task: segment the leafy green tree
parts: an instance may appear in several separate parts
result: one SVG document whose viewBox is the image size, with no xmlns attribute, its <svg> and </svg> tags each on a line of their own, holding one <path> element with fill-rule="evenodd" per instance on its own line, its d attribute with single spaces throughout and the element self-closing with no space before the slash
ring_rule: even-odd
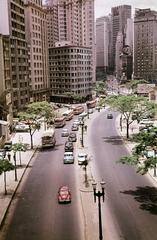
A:
<svg viewBox="0 0 157 240">
<path fill-rule="evenodd" d="M 131 81 L 127 83 L 126 86 L 130 89 L 132 89 L 132 92 L 135 93 L 137 92 L 137 88 L 138 84 L 145 84 L 143 83 L 147 84 L 149 82 L 143 79 L 139 79 L 141 80 L 129 80 Z"/>
<path fill-rule="evenodd" d="M 155 103 L 150 102 L 146 99 L 144 97 L 140 97 L 135 95 L 126 95 L 128 96 L 123 95 L 119 95 L 117 96 L 110 96 L 103 100 L 101 104 L 107 103 L 112 109 L 118 111 L 124 119 L 126 123 L 126 137 L 129 138 L 129 128 L 132 123 L 136 120 L 139 121 L 139 119 L 141 119 L 143 115 L 147 113 L 147 114 L 155 112 L 157 107 Z"/>
<path fill-rule="evenodd" d="M 33 149 L 33 136 L 36 130 L 39 130 L 41 126 L 41 123 L 39 122 L 39 118 L 36 118 L 38 117 L 34 114 L 26 112 L 20 112 L 18 115 L 20 120 L 24 121 L 27 126 L 28 124 L 29 130 L 29 131 L 31 142 L 31 149 Z"/>
<path fill-rule="evenodd" d="M 134 134 L 132 138 L 132 141 L 136 142 L 136 144 L 132 151 L 131 155 L 122 157 L 119 161 L 120 162 L 124 164 L 133 165 L 135 165 L 137 168 L 137 172 L 138 172 L 143 175 L 147 173 L 149 169 L 155 168 L 154 169 L 155 176 L 156 174 L 157 154 L 157 127 L 152 127 L 154 128 L 149 128 L 148 131 L 142 131 L 137 134 Z"/>
<path fill-rule="evenodd" d="M 0 157 L 0 174 L 2 174 L 3 172 L 4 176 L 4 186 L 5 194 L 7 194 L 6 183 L 7 179 L 6 178 L 6 172 L 13 170 L 14 170 L 14 166 L 9 160 L 4 157 Z"/>
<path fill-rule="evenodd" d="M 18 115 L 20 119 L 21 120 L 25 122 L 25 124 L 29 126 L 29 130 L 31 141 L 31 149 L 33 149 L 33 136 L 35 132 L 35 131 L 40 129 L 41 125 L 40 119 L 43 118 L 44 118 L 45 123 L 48 123 L 54 120 L 55 114 L 53 107 L 51 104 L 45 101 L 41 102 L 38 102 L 32 103 L 28 105 L 25 112 L 20 112 Z"/>
<path fill-rule="evenodd" d="M 36 115 L 39 118 L 44 118 L 45 125 L 46 124 L 50 122 L 53 122 L 55 115 L 54 107 L 49 103 L 45 101 L 41 101 L 43 102 L 36 102 L 32 103 L 27 106 L 27 111 L 28 113 Z"/>
<path fill-rule="evenodd" d="M 97 94 L 102 94 L 100 93 L 104 94 L 106 91 L 107 86 L 106 82 L 102 81 L 96 81 L 95 92 L 96 90 Z"/>
<path fill-rule="evenodd" d="M 19 143 L 15 143 L 14 145 L 13 143 L 11 149 L 14 153 L 16 158 L 16 153 L 19 152 L 19 154 L 20 166 L 22 166 L 21 157 L 21 152 L 25 152 L 28 148 L 28 144 Z"/>
</svg>

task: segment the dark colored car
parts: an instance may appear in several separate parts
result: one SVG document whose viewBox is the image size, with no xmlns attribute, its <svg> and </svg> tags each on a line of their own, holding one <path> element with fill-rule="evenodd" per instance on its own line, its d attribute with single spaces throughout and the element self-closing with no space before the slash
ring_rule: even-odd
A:
<svg viewBox="0 0 157 240">
<path fill-rule="evenodd" d="M 59 188 L 58 195 L 58 202 L 61 203 L 70 203 L 71 201 L 71 193 L 68 186 L 62 186 Z"/>
<path fill-rule="evenodd" d="M 12 141 L 9 141 L 5 142 L 4 146 L 4 150 L 7 151 L 11 151 L 12 145 Z"/>
<path fill-rule="evenodd" d="M 65 144 L 64 150 L 69 152 L 73 151 L 74 148 L 73 143 L 74 142 L 66 141 Z"/>
<path fill-rule="evenodd" d="M 76 133 L 70 133 L 68 139 L 68 141 L 72 142 L 76 142 L 77 140 Z"/>
<path fill-rule="evenodd" d="M 108 114 L 107 115 L 107 119 L 113 119 L 113 115 L 110 113 Z"/>
</svg>

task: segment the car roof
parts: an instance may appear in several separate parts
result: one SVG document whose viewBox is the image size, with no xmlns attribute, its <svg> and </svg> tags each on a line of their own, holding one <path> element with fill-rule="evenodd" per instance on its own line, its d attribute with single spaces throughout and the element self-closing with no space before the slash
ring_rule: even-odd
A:
<svg viewBox="0 0 157 240">
<path fill-rule="evenodd" d="M 87 156 L 87 153 L 79 153 L 78 156 Z"/>
<path fill-rule="evenodd" d="M 68 191 L 69 189 L 70 188 L 66 185 L 62 186 L 58 189 L 61 191 Z"/>
</svg>

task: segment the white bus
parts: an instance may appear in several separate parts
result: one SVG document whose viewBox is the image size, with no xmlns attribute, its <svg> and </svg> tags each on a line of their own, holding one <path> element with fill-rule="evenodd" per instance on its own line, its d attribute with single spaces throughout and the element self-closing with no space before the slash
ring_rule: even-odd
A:
<svg viewBox="0 0 157 240">
<path fill-rule="evenodd" d="M 45 130 L 42 135 L 41 140 L 42 138 L 42 146 L 43 148 L 50 147 L 54 147 L 56 143 L 55 133 L 55 129 L 54 128 L 50 128 L 52 129 Z"/>
<path fill-rule="evenodd" d="M 68 121 L 72 119 L 74 114 L 73 111 L 74 110 L 68 110 L 64 112 L 63 115 L 65 117 L 66 121 Z"/>
<path fill-rule="evenodd" d="M 60 128 L 65 126 L 66 122 L 64 121 L 66 121 L 65 116 L 59 116 L 61 117 L 56 117 L 54 120 L 54 125 L 56 128 Z"/>
</svg>

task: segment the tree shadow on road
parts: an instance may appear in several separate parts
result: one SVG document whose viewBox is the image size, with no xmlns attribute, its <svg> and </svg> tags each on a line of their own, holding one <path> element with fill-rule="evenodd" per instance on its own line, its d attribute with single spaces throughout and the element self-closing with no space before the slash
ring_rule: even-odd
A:
<svg viewBox="0 0 157 240">
<path fill-rule="evenodd" d="M 131 195 L 135 196 L 134 197 L 134 199 L 140 203 L 140 209 L 148 211 L 152 214 L 157 215 L 157 188 L 149 186 L 144 186 L 146 187 L 136 187 L 136 190 L 129 190 L 123 191 L 120 193 Z"/>
<path fill-rule="evenodd" d="M 123 145 L 124 143 L 122 137 L 117 135 L 117 136 L 103 137 L 104 142 L 111 143 L 113 145 Z"/>
</svg>

